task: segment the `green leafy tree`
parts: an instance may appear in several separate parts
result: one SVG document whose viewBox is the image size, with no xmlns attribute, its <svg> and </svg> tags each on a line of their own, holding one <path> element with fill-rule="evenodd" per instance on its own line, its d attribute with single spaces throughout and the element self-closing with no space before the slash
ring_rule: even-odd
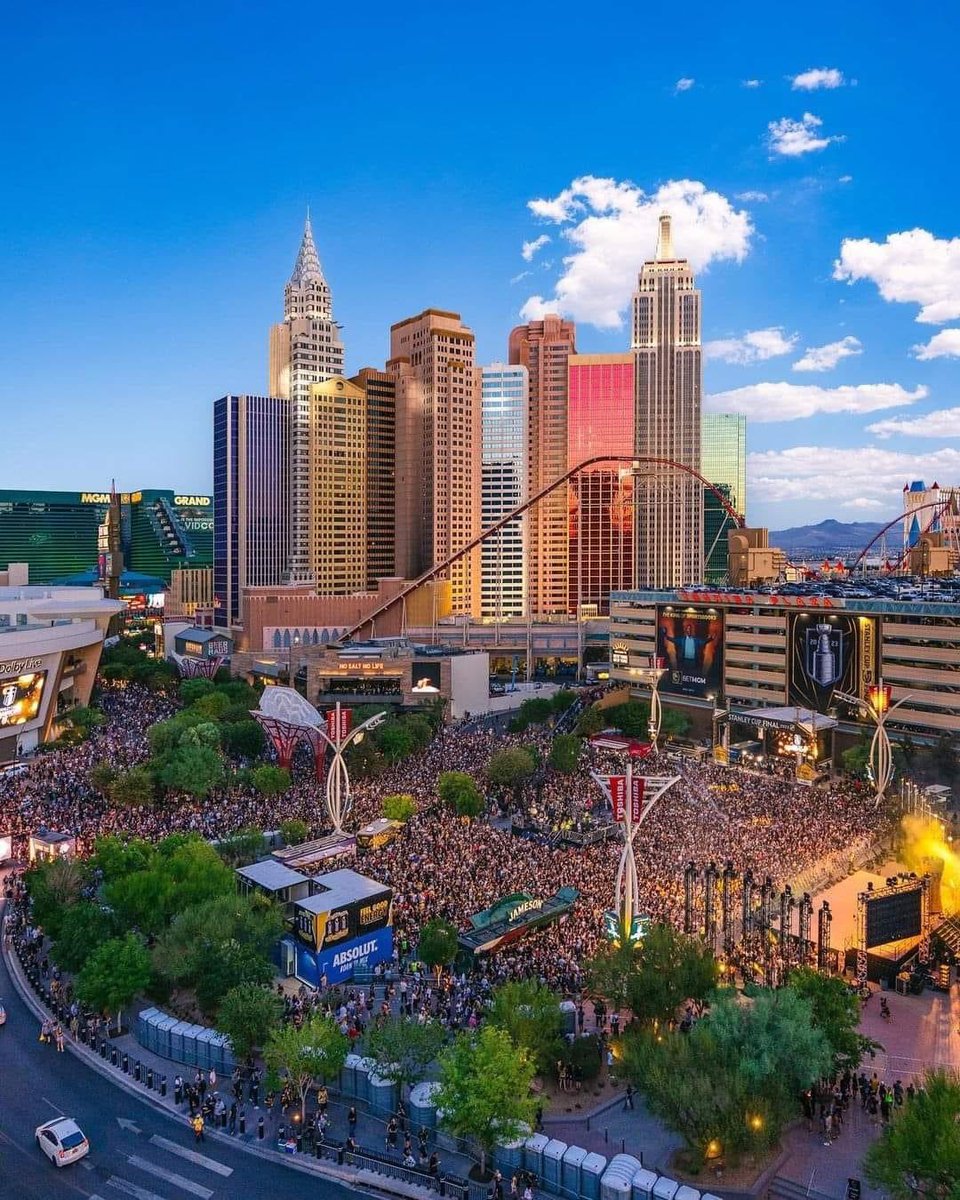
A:
<svg viewBox="0 0 960 1200">
<path fill-rule="evenodd" d="M 414 736 L 403 721 L 391 721 L 376 731 L 376 738 L 378 749 L 386 761 L 391 764 L 399 762 L 410 755 L 415 750 L 415 741 Z"/>
<path fill-rule="evenodd" d="M 545 1074 L 563 1051 L 563 1017 L 560 1010 L 560 996 L 536 981 L 524 980 L 505 984 L 494 991 L 488 1021 L 508 1034 L 515 1046 L 525 1049 L 539 1072 Z"/>
<path fill-rule="evenodd" d="M 430 1065 L 436 1059 L 447 1039 L 443 1026 L 432 1019 L 422 1024 L 411 1018 L 394 1018 L 372 1028 L 368 1039 L 367 1054 L 377 1063 L 377 1074 L 396 1083 L 402 1092 L 405 1086 L 412 1086 L 424 1078 Z"/>
<path fill-rule="evenodd" d="M 607 725 L 604 715 L 604 711 L 594 705 L 587 708 L 580 714 L 576 726 L 576 732 L 582 737 L 591 737 L 601 732 Z"/>
<path fill-rule="evenodd" d="M 437 1108 L 443 1112 L 442 1122 L 455 1136 L 475 1139 L 481 1151 L 480 1173 L 485 1174 L 487 1157 L 498 1142 L 514 1140 L 533 1127 L 538 1101 L 530 1094 L 536 1067 L 525 1049 L 515 1047 L 506 1031 L 485 1023 L 476 1031 L 461 1033 L 440 1056 L 440 1086 L 436 1095 Z"/>
<path fill-rule="evenodd" d="M 144 839 L 121 837 L 111 835 L 96 839 L 94 846 L 94 854 L 89 862 L 90 868 L 107 884 L 115 881 L 135 872 L 147 869 L 153 860 L 156 853 L 156 846 Z"/>
<path fill-rule="evenodd" d="M 487 780 L 494 787 L 501 788 L 518 793 L 533 776 L 536 769 L 536 764 L 532 756 L 522 748 L 515 747 L 498 751 L 491 756 L 487 768 Z"/>
<path fill-rule="evenodd" d="M 661 735 L 668 738 L 684 737 L 688 734 L 691 727 L 691 721 L 689 715 L 676 707 L 664 707 L 662 711 L 660 730 Z"/>
<path fill-rule="evenodd" d="M 184 731 L 180 741 L 180 747 L 188 746 L 201 748 L 205 746 L 217 751 L 220 747 L 221 739 L 220 726 L 214 721 L 204 721 Z"/>
<path fill-rule="evenodd" d="M 59 930 L 52 946 L 52 956 L 61 968 L 73 974 L 78 973 L 97 949 L 115 935 L 116 927 L 112 916 L 98 905 L 88 901 L 82 901 L 65 909 L 59 922 Z"/>
<path fill-rule="evenodd" d="M 448 922 L 440 919 L 436 919 L 426 922 L 420 932 L 418 955 L 421 961 L 436 972 L 439 981 L 445 968 L 450 966 L 455 960 L 459 947 L 458 937 L 456 928 Z"/>
<path fill-rule="evenodd" d="M 280 795 L 291 787 L 291 775 L 289 769 L 269 764 L 261 764 L 251 770 L 251 780 L 257 791 L 266 796 Z"/>
<path fill-rule="evenodd" d="M 297 1028 L 291 1024 L 284 1023 L 272 1031 L 264 1047 L 264 1060 L 271 1075 L 290 1084 L 300 1101 L 301 1121 L 305 1120 L 307 1095 L 316 1078 L 332 1078 L 342 1070 L 349 1048 L 348 1041 L 331 1018 L 314 1015 Z"/>
<path fill-rule="evenodd" d="M 178 691 L 182 702 L 188 707 L 194 704 L 202 697 L 215 691 L 215 685 L 213 681 L 205 678 L 191 678 L 180 681 Z"/>
<path fill-rule="evenodd" d="M 417 813 L 417 802 L 411 794 L 394 794 L 385 797 L 383 803 L 383 813 L 386 818 L 397 821 L 406 822 Z"/>
<path fill-rule="evenodd" d="M 649 706 L 642 702 L 631 700 L 622 704 L 616 705 L 603 710 L 608 722 L 626 736 L 646 738 L 649 731 Z"/>
<path fill-rule="evenodd" d="M 552 711 L 556 714 L 561 714 L 567 711 L 577 699 L 577 693 L 570 689 L 561 689 L 554 693 L 550 700 Z"/>
<path fill-rule="evenodd" d="M 439 797 L 444 804 L 454 809 L 457 815 L 471 818 L 481 815 L 485 806 L 484 799 L 472 777 L 464 772 L 448 771 L 440 774 L 437 787 Z"/>
<path fill-rule="evenodd" d="M 879 1044 L 859 1033 L 860 1004 L 843 979 L 837 976 L 828 976 L 809 968 L 800 968 L 790 975 L 788 987 L 808 1001 L 812 1009 L 814 1025 L 827 1037 L 837 1070 L 857 1070 L 866 1054 L 881 1048 Z"/>
<path fill-rule="evenodd" d="M 173 835 L 160 842 L 144 869 L 131 871 L 104 885 L 104 898 L 113 909 L 122 927 L 137 930 L 148 936 L 159 933 L 179 912 L 217 896 L 233 895 L 235 891 L 233 874 L 213 847 L 195 836 Z"/>
<path fill-rule="evenodd" d="M 532 724 L 541 724 L 549 720 L 554 712 L 551 700 L 544 697 L 533 697 L 525 700 L 521 703 L 517 713 L 517 720 L 522 730 Z"/>
<path fill-rule="evenodd" d="M 364 737 L 360 743 L 354 742 L 348 747 L 345 755 L 351 779 L 373 779 L 379 777 L 386 768 L 386 760 L 373 737 Z"/>
<path fill-rule="evenodd" d="M 598 954 L 587 963 L 587 977 L 590 991 L 609 1002 L 617 1012 L 627 1006 L 630 982 L 639 966 L 639 946 L 628 939 L 604 944 Z"/>
<path fill-rule="evenodd" d="M 106 1015 L 117 1014 L 117 1029 L 121 1027 L 122 1010 L 150 981 L 150 956 L 141 939 L 131 932 L 122 937 L 107 940 L 93 952 L 76 978 L 76 994 L 82 1003 Z"/>
<path fill-rule="evenodd" d="M 230 1037 L 237 1061 L 245 1060 L 255 1049 L 264 1045 L 272 1031 L 276 1028 L 283 1014 L 282 1000 L 268 988 L 243 982 L 227 991 L 220 1004 L 216 1022 L 218 1030 Z"/>
<path fill-rule="evenodd" d="M 266 843 L 263 832 L 255 827 L 246 827 L 236 831 L 217 843 L 216 849 L 223 861 L 234 867 L 246 865 L 259 859 L 264 854 Z"/>
<path fill-rule="evenodd" d="M 235 756 L 250 759 L 256 758 L 263 753 L 266 743 L 264 731 L 257 721 L 247 718 L 221 725 L 221 737 L 224 748 L 231 754 Z"/>
<path fill-rule="evenodd" d="M 87 779 L 91 786 L 103 795 L 108 795 L 110 786 L 116 778 L 118 773 L 113 765 L 105 761 L 101 761 L 93 766 L 87 773 Z"/>
<path fill-rule="evenodd" d="M 220 942 L 212 946 L 202 970 L 195 976 L 194 987 L 198 1005 L 205 1016 L 212 1018 L 226 995 L 235 988 L 245 984 L 262 987 L 268 986 L 274 978 L 274 968 L 269 959 L 252 947 L 232 942 Z"/>
<path fill-rule="evenodd" d="M 160 781 L 171 790 L 185 793 L 197 799 L 205 799 L 213 789 L 221 785 L 224 780 L 224 769 L 222 757 L 210 746 L 181 744 L 163 762 L 158 771 Z"/>
<path fill-rule="evenodd" d="M 309 834 L 309 827 L 306 822 L 298 819 L 289 819 L 280 823 L 279 830 L 285 844 L 289 846 L 300 844 L 306 841 Z"/>
<path fill-rule="evenodd" d="M 32 904 L 34 922 L 54 939 L 59 935 L 66 912 L 79 900 L 83 884 L 83 872 L 75 860 L 55 859 L 37 864 L 25 873 L 24 879 Z"/>
<path fill-rule="evenodd" d="M 235 702 L 222 688 L 216 688 L 215 690 L 197 699 L 191 706 L 191 711 L 200 715 L 203 720 L 215 722 L 221 720 L 224 714 Z"/>
<path fill-rule="evenodd" d="M 77 706 L 66 713 L 61 719 L 75 729 L 87 734 L 93 729 L 105 725 L 106 717 L 102 711 L 94 707 Z"/>
<path fill-rule="evenodd" d="M 559 734 L 553 739 L 548 760 L 551 768 L 563 774 L 573 774 L 577 769 L 582 743 L 581 739 L 575 734 Z"/>
<path fill-rule="evenodd" d="M 701 1001 L 707 998 L 717 986 L 718 970 L 716 959 L 703 942 L 678 932 L 672 925 L 659 924 L 651 926 L 639 945 L 635 969 L 627 983 L 627 1004 L 638 1021 L 668 1021 L 685 1000 Z"/>
<path fill-rule="evenodd" d="M 222 960 L 221 976 L 240 968 L 249 960 L 231 960 L 224 948 L 241 948 L 269 965 L 269 952 L 282 930 L 282 913 L 277 905 L 261 896 L 224 893 L 201 901 L 183 909 L 158 939 L 154 951 L 154 965 L 160 974 L 175 982 L 197 983 L 204 974 L 213 974 L 212 955 L 219 954 Z M 221 991 L 229 990 L 230 984 Z"/>
<path fill-rule="evenodd" d="M 842 752 L 841 761 L 844 772 L 851 776 L 862 780 L 867 778 L 869 761 L 869 743 L 865 738 Z"/>
<path fill-rule="evenodd" d="M 895 1121 L 884 1129 L 879 1139 L 868 1147 L 864 1160 L 864 1172 L 871 1185 L 886 1190 L 894 1200 L 960 1200 L 960 1072 L 938 1069 L 928 1072 L 924 1078 L 922 1090 L 899 1112 Z"/>
<path fill-rule="evenodd" d="M 137 765 L 117 774 L 109 788 L 109 795 L 114 804 L 125 807 L 138 807 L 152 803 L 155 798 L 155 783 L 151 771 L 145 766 Z"/>
</svg>

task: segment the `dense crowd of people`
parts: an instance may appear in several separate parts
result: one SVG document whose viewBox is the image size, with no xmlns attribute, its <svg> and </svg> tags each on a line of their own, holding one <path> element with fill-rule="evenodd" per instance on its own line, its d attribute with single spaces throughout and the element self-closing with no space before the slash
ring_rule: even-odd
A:
<svg viewBox="0 0 960 1200">
<path fill-rule="evenodd" d="M 480 974 L 493 980 L 533 975 L 564 991 L 576 991 L 583 983 L 583 965 L 599 948 L 603 912 L 613 906 L 612 888 L 620 848 L 617 839 L 585 847 L 567 846 L 553 838 L 517 838 L 501 822 L 463 821 L 440 809 L 436 781 L 444 771 L 466 771 L 483 786 L 490 755 L 508 745 L 533 746 L 545 763 L 551 734 L 544 726 L 516 734 L 454 724 L 444 728 L 425 750 L 398 763 L 378 778 L 353 783 L 353 821 L 357 826 L 381 815 L 383 796 L 400 791 L 414 796 L 419 809 L 396 842 L 370 852 L 362 869 L 395 889 L 394 920 L 397 945 L 412 953 L 422 923 L 439 916 L 464 930 L 472 915 L 521 890 L 543 900 L 565 887 L 575 887 L 580 896 L 568 921 L 538 930 L 484 964 Z M 675 779 L 651 811 L 635 840 L 643 909 L 652 919 L 683 923 L 683 871 L 688 862 L 725 864 L 781 885 L 829 853 L 868 834 L 876 821 L 855 784 L 844 780 L 809 788 L 778 774 L 754 774 L 663 754 L 644 759 L 642 773 Z M 273 828 L 277 823 L 278 801 L 242 786 L 225 787 L 205 801 L 169 794 L 156 806 L 125 807 L 112 804 L 87 778 L 92 767 L 103 760 L 123 769 L 149 757 L 148 727 L 175 712 L 175 701 L 132 685 L 103 690 L 99 703 L 108 720 L 79 745 L 39 756 L 22 773 L 0 777 L 0 830 L 13 833 L 18 854 L 27 836 L 42 826 L 76 835 L 81 854 L 90 850 L 96 837 L 113 833 L 156 839 L 177 831 L 193 831 L 210 840 L 224 838 L 245 827 Z M 528 829 L 539 821 L 549 833 L 578 822 L 607 820 L 607 805 L 595 775 L 624 771 L 623 759 L 586 748 L 575 773 L 565 776 L 542 767 L 521 790 L 491 796 L 491 811 L 510 812 Z M 279 806 L 283 817 L 303 819 L 314 836 L 328 831 L 321 787 L 308 767 L 300 772 Z"/>
</svg>

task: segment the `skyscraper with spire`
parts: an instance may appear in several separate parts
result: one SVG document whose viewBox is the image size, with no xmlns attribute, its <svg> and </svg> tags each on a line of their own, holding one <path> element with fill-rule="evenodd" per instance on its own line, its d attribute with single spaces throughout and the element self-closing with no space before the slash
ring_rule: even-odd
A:
<svg viewBox="0 0 960 1200">
<path fill-rule="evenodd" d="M 291 401 L 291 549 L 289 575 L 292 582 L 308 581 L 310 576 L 309 555 L 310 528 L 309 479 L 310 474 L 309 451 L 310 386 L 344 374 L 344 349 L 333 313 L 331 292 L 320 264 L 308 211 L 300 248 L 292 274 L 284 289 L 284 320 L 270 329 L 268 395 Z"/>
<path fill-rule="evenodd" d="M 676 463 L 699 472 L 701 459 L 702 356 L 701 345 L 701 297 L 688 261 L 674 256 L 670 216 L 661 214 L 656 257 L 644 263 L 633 299 L 632 348 L 635 362 L 636 454 Z M 637 586 L 659 589 L 676 588 L 703 580 L 703 489 L 698 479 L 680 470 L 641 464 L 635 486 L 637 549 Z"/>
</svg>

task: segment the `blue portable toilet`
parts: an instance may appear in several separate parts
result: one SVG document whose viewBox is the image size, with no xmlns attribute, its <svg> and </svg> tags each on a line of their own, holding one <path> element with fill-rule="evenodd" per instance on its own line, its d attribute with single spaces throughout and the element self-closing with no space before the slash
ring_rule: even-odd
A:
<svg viewBox="0 0 960 1200">
<path fill-rule="evenodd" d="M 661 1177 L 654 1186 L 653 1193 L 654 1200 L 675 1200 L 680 1185 L 675 1181 L 664 1176 Z"/>
<path fill-rule="evenodd" d="M 357 1082 L 356 1075 L 357 1067 L 361 1060 L 360 1056 L 354 1053 L 349 1053 L 346 1057 L 343 1069 L 341 1073 L 341 1094 L 352 1098 L 357 1096 Z"/>
<path fill-rule="evenodd" d="M 575 1036 L 577 1031 L 576 1026 L 576 1006 L 572 1000 L 563 1000 L 559 1005 L 562 1016 L 562 1034 Z"/>
<path fill-rule="evenodd" d="M 369 1104 L 372 1111 L 382 1113 L 393 1113 L 397 1110 L 398 1088 L 396 1083 L 379 1075 L 374 1068 L 370 1068 L 367 1075 L 368 1085 Z"/>
<path fill-rule="evenodd" d="M 539 1180 L 543 1177 L 543 1152 L 550 1139 L 542 1133 L 535 1133 L 526 1139 L 523 1152 L 523 1167 L 527 1170 L 533 1172 Z"/>
<path fill-rule="evenodd" d="M 211 1064 L 220 1075 L 226 1076 L 233 1073 L 235 1065 L 232 1043 L 227 1035 L 213 1031 L 213 1035 L 209 1040 L 211 1059 Z"/>
<path fill-rule="evenodd" d="M 658 1179 L 658 1174 L 654 1171 L 643 1167 L 633 1176 L 632 1191 L 633 1200 L 652 1200 L 654 1187 Z"/>
<path fill-rule="evenodd" d="M 528 1135 L 525 1130 L 519 1137 L 505 1142 L 498 1142 L 494 1147 L 492 1156 L 494 1167 L 498 1170 L 508 1179 L 523 1166 L 524 1148 Z"/>
<path fill-rule="evenodd" d="M 542 1179 L 545 1187 L 554 1192 L 558 1192 L 561 1184 L 561 1166 L 563 1157 L 568 1148 L 568 1144 L 557 1139 L 551 1139 L 543 1151 L 543 1172 Z"/>
<path fill-rule="evenodd" d="M 701 1194 L 698 1190 L 687 1185 L 680 1185 L 676 1193 L 675 1200 L 701 1200 Z"/>
<path fill-rule="evenodd" d="M 216 1034 L 214 1030 L 208 1028 L 198 1027 L 199 1030 L 196 1037 L 197 1049 L 197 1065 L 208 1069 L 212 1068 L 216 1070 L 217 1065 L 213 1058 L 211 1043 Z"/>
<path fill-rule="evenodd" d="M 358 1100 L 366 1103 L 370 1103 L 370 1091 L 369 1074 L 374 1065 L 371 1059 L 361 1058 L 356 1065 L 356 1096 Z"/>
<path fill-rule="evenodd" d="M 632 1200 L 632 1186 L 634 1177 L 642 1167 L 638 1159 L 629 1154 L 618 1154 L 612 1159 L 601 1177 L 600 1195 L 602 1200 Z"/>
<path fill-rule="evenodd" d="M 156 1052 L 166 1058 L 171 1058 L 171 1031 L 178 1023 L 177 1018 L 165 1014 L 161 1019 L 157 1020 L 154 1029 L 154 1033 L 156 1041 Z"/>
<path fill-rule="evenodd" d="M 591 1152 L 586 1155 L 581 1164 L 580 1185 L 580 1192 L 581 1200 L 600 1200 L 600 1180 L 607 1166 L 607 1157 L 597 1153 Z"/>
<path fill-rule="evenodd" d="M 199 1048 L 197 1042 L 197 1034 L 201 1032 L 203 1028 L 192 1023 L 186 1023 L 182 1032 L 183 1044 L 183 1060 L 186 1064 L 194 1067 L 203 1065 L 199 1059 Z"/>
<path fill-rule="evenodd" d="M 569 1146 L 563 1157 L 561 1165 L 561 1192 L 566 1196 L 576 1198 L 580 1196 L 582 1163 L 586 1156 L 587 1152 L 584 1148 L 577 1146 Z"/>
<path fill-rule="evenodd" d="M 435 1100 L 435 1094 L 439 1086 L 436 1081 L 425 1081 L 415 1085 L 410 1092 L 409 1108 L 411 1125 L 415 1129 L 425 1128 L 429 1130 L 435 1129 L 437 1125 L 437 1112 Z"/>
<path fill-rule="evenodd" d="M 184 1040 L 184 1031 L 190 1028 L 189 1022 L 179 1021 L 170 1029 L 170 1057 L 175 1061 L 181 1063 L 186 1063 Z"/>
</svg>

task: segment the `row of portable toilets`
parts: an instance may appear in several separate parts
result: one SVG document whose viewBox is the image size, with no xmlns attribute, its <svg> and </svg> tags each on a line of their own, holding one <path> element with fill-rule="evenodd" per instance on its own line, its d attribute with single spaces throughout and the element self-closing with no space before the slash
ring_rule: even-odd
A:
<svg viewBox="0 0 960 1200">
<path fill-rule="evenodd" d="M 517 1170 L 533 1171 L 539 1182 L 539 1189 L 572 1200 L 718 1200 L 715 1196 L 676 1182 L 644 1167 L 635 1156 L 617 1153 L 612 1159 L 539 1133 L 533 1134 L 494 1148 L 493 1163 L 508 1181 Z M 351 1053 L 347 1058 L 341 1078 L 342 1093 L 367 1104 L 373 1112 L 388 1114 L 395 1112 L 399 1098 L 397 1085 L 378 1076 L 374 1062 Z M 462 1150 L 455 1138 L 440 1128 L 435 1096 L 439 1085 L 435 1082 L 421 1082 L 411 1089 L 408 1108 L 412 1129 L 424 1127 L 432 1131 L 439 1146 L 451 1151 Z"/>
<path fill-rule="evenodd" d="M 146 1008 L 137 1015 L 136 1041 L 147 1050 L 178 1063 L 208 1070 L 212 1068 L 221 1076 L 230 1076 L 235 1066 L 232 1045 L 228 1037 L 210 1028 L 181 1020 L 155 1008 Z"/>
</svg>

